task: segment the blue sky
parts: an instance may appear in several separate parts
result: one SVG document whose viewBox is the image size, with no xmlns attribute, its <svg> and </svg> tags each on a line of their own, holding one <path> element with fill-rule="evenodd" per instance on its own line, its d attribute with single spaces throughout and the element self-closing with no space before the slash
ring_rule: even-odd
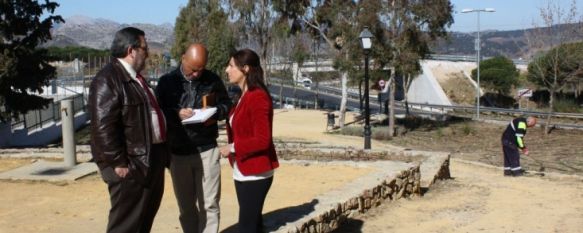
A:
<svg viewBox="0 0 583 233">
<path fill-rule="evenodd" d="M 61 15 L 65 18 L 76 15 L 83 15 L 95 18 L 103 18 L 122 23 L 151 23 L 156 24 L 169 23 L 174 24 L 177 15 L 180 7 L 186 5 L 189 0 L 73 0 L 54 0 L 61 5 L 55 12 Z M 493 13 L 481 13 L 480 18 L 480 24 L 481 30 L 508 30 L 529 28 L 533 26 L 533 21 L 540 24 L 539 8 L 545 7 L 548 0 L 451 0 L 456 12 L 461 12 L 462 9 L 469 8 L 479 9 L 488 8 L 493 8 L 497 11 Z M 455 13 L 454 18 L 455 22 L 450 29 L 453 31 L 460 31 L 465 32 L 477 30 L 477 17 L 476 13 L 463 14 L 461 13 Z M 576 4 L 579 12 L 583 12 L 583 0 L 576 0 Z M 570 6 L 571 0 L 553 0 L 562 3 L 566 9 Z"/>
</svg>

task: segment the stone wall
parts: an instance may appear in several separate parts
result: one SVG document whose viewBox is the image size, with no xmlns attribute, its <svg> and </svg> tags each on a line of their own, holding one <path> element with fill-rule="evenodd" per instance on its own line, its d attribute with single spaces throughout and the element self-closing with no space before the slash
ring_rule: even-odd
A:
<svg viewBox="0 0 583 233">
<path fill-rule="evenodd" d="M 394 200 L 413 195 L 421 195 L 421 184 L 420 179 L 421 177 L 419 164 L 401 172 L 393 176 L 388 176 L 384 179 L 379 180 L 377 185 L 362 191 L 360 195 L 343 200 L 339 200 L 338 203 L 331 205 L 329 209 L 321 209 L 309 216 L 315 216 L 307 219 L 302 219 L 302 223 L 296 223 L 295 227 L 286 227 L 288 233 L 322 233 L 329 232 L 335 229 L 348 218 L 357 214 L 361 214 L 366 212 L 372 208 L 379 206 L 386 200 Z"/>
<path fill-rule="evenodd" d="M 450 162 L 450 156 L 448 153 L 432 152 L 425 152 L 429 155 L 426 160 L 423 161 L 421 168 L 422 177 L 421 186 L 422 189 L 426 188 L 427 189 L 438 180 L 450 179 L 451 177 L 449 166 Z"/>
<path fill-rule="evenodd" d="M 436 180 L 451 179 L 451 176 L 449 167 L 450 159 L 449 154 L 447 158 L 447 159 L 443 161 L 443 162 L 437 174 L 435 175 L 434 180 L 434 181 Z"/>
</svg>

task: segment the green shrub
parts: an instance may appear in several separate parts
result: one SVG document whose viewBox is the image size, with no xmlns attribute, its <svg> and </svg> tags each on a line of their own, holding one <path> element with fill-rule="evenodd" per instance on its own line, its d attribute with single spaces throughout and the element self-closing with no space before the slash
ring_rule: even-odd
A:
<svg viewBox="0 0 583 233">
<path fill-rule="evenodd" d="M 388 127 L 374 127 L 376 128 L 372 128 L 372 133 L 371 137 L 376 140 L 391 140 L 392 138 L 392 134 L 389 132 Z"/>
<path fill-rule="evenodd" d="M 351 126 L 346 126 L 348 127 L 341 128 L 339 134 L 353 136 L 363 136 L 364 131 L 363 127 Z"/>
<path fill-rule="evenodd" d="M 371 138 L 377 140 L 391 140 L 392 136 L 389 131 L 387 127 L 371 127 Z M 343 128 L 338 131 L 338 134 L 352 136 L 364 137 L 364 127 L 360 126 L 349 126 Z"/>
<path fill-rule="evenodd" d="M 436 136 L 439 138 L 442 138 L 444 135 L 443 129 L 441 128 L 437 128 L 436 132 Z"/>
<path fill-rule="evenodd" d="M 558 112 L 565 112 L 576 113 L 581 112 L 581 108 L 577 105 L 576 101 L 571 99 L 557 99 L 554 104 L 554 108 L 553 111 Z"/>
<path fill-rule="evenodd" d="M 461 129 L 463 134 L 465 135 L 469 135 L 474 134 L 476 130 L 470 125 L 470 124 L 467 123 L 463 124 L 463 125 Z"/>
</svg>

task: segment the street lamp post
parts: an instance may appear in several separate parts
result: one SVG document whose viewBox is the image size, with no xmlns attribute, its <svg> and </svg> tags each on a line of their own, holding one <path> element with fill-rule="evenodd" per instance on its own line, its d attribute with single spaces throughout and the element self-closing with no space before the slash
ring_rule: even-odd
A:
<svg viewBox="0 0 583 233">
<path fill-rule="evenodd" d="M 495 9 L 491 8 L 485 8 L 483 9 L 464 9 L 463 8 L 462 13 L 469 13 L 476 12 L 477 14 L 477 38 L 475 42 L 475 49 L 477 52 L 477 56 L 476 60 L 477 64 L 477 76 L 476 97 L 476 119 L 478 119 L 479 121 L 480 115 L 480 52 L 481 48 L 480 35 L 480 12 L 495 12 Z"/>
<path fill-rule="evenodd" d="M 359 37 L 361 40 L 365 56 L 365 87 L 364 91 L 365 99 L 365 115 L 364 138 L 364 149 L 366 150 L 371 149 L 371 130 L 370 123 L 369 92 L 369 77 L 368 73 L 369 67 L 369 58 L 370 50 L 372 46 L 372 40 L 373 34 L 367 29 L 369 28 L 365 26 L 363 31 L 361 32 Z"/>
</svg>

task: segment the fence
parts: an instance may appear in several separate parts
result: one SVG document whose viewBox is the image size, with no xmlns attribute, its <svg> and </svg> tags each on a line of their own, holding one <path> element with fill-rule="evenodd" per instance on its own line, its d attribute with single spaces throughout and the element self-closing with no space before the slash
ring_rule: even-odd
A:
<svg viewBox="0 0 583 233">
<path fill-rule="evenodd" d="M 579 113 L 549 112 L 534 111 L 522 109 L 512 109 L 489 107 L 480 106 L 480 113 L 483 114 L 492 113 L 499 116 L 508 115 L 506 116 L 526 115 L 535 116 L 541 118 L 541 123 L 543 123 L 545 118 L 550 115 L 555 119 L 560 119 L 564 122 L 556 122 L 552 124 L 556 127 L 563 128 L 583 128 L 583 114 Z M 417 109 L 429 112 L 440 112 L 443 114 L 453 114 L 458 113 L 475 115 L 476 107 L 474 106 L 437 105 L 433 104 L 413 103 L 408 103 L 410 109 Z M 397 106 L 405 107 L 403 102 L 397 102 Z"/>
<path fill-rule="evenodd" d="M 518 114 L 531 115 L 541 117 L 545 117 L 549 115 L 556 117 L 569 118 L 583 120 L 583 114 L 579 113 L 548 112 L 534 111 L 527 110 L 521 109 L 511 109 L 503 108 L 487 107 L 481 106 L 480 109 L 481 112 L 492 112 L 508 114 Z M 419 103 L 413 103 L 409 102 L 408 104 L 410 108 L 414 108 L 434 110 L 438 110 L 443 112 L 452 111 L 460 111 L 476 113 L 476 106 L 468 106 L 446 105 L 427 104 Z M 399 104 L 404 107 L 403 103 Z"/>
<path fill-rule="evenodd" d="M 61 101 L 65 99 L 72 99 L 73 103 L 73 109 L 75 114 L 79 112 L 85 111 L 85 106 L 83 96 L 81 93 L 76 95 L 72 96 L 59 100 L 55 102 L 51 102 L 48 106 L 43 109 L 37 110 L 30 110 L 27 114 L 21 115 L 17 118 L 13 118 L 11 124 L 12 130 L 21 128 L 30 131 L 41 128 L 45 125 L 60 121 L 61 119 L 60 108 L 61 110 Z"/>
</svg>

